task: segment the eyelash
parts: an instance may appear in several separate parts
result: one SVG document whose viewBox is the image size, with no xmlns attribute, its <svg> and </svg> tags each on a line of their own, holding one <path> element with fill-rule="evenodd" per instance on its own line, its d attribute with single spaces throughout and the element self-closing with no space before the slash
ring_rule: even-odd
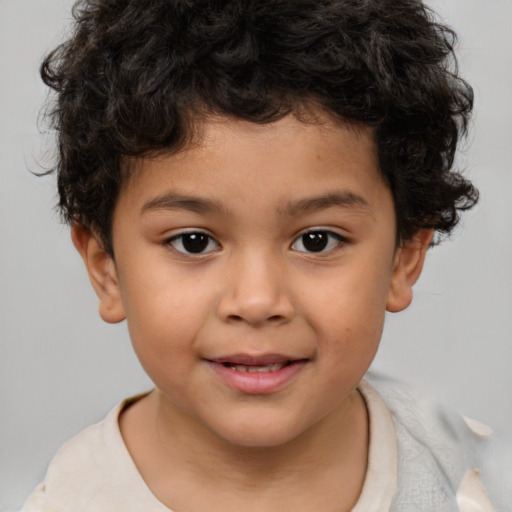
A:
<svg viewBox="0 0 512 512">
<path fill-rule="evenodd" d="M 164 245 L 168 246 L 169 244 L 175 250 L 180 253 L 188 255 L 196 255 L 198 256 L 210 253 L 214 250 L 218 250 L 220 246 L 216 240 L 209 234 L 203 231 L 196 230 L 194 231 L 189 231 L 178 234 L 164 241 Z M 203 249 L 197 252 L 190 251 L 191 248 L 187 249 L 184 244 L 186 237 L 190 237 L 188 241 L 192 243 L 199 242 L 199 248 L 206 240 L 206 244 Z M 212 243 L 216 246 L 205 253 L 205 251 Z M 197 240 L 193 240 L 194 237 L 202 237 Z"/>
<path fill-rule="evenodd" d="M 290 247 L 294 251 L 312 254 L 317 254 L 330 252 L 337 249 L 341 245 L 348 243 L 346 238 L 335 232 L 325 229 L 315 228 L 304 232 L 295 239 Z M 206 232 L 197 230 L 195 231 L 189 231 L 180 233 L 164 241 L 164 245 L 170 245 L 173 249 L 182 254 L 200 256 L 214 251 L 220 249 L 220 244 L 210 235 Z M 193 247 L 186 247 L 187 242 L 186 237 L 189 237 L 188 242 L 192 244 L 196 243 L 198 251 L 194 252 Z M 317 244 L 316 250 L 307 250 L 305 243 Z M 296 248 L 298 244 L 302 245 L 303 249 Z M 210 245 L 215 246 L 207 250 Z M 309 240 L 304 238 L 309 236 Z"/>
<path fill-rule="evenodd" d="M 310 254 L 319 254 L 331 252 L 339 248 L 339 246 L 348 243 L 347 239 L 341 235 L 328 229 L 314 228 L 304 232 L 295 239 L 291 246 L 292 249 L 298 252 L 302 252 Z M 295 245 L 300 244 L 305 248 L 304 242 L 308 243 L 306 238 L 304 238 L 309 236 L 309 242 L 316 243 L 320 242 L 320 250 L 305 250 L 297 249 Z M 314 240 L 314 237 L 320 237 L 320 240 Z M 323 248 L 322 246 L 325 241 L 325 245 Z"/>
</svg>

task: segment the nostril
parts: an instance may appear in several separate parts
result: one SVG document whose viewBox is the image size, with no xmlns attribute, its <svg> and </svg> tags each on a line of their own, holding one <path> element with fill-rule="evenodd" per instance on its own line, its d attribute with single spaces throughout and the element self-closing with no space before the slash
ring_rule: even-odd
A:
<svg viewBox="0 0 512 512">
<path fill-rule="evenodd" d="M 253 325 L 259 325 L 267 323 L 274 325 L 290 320 L 294 314 L 294 309 L 292 304 L 284 294 L 276 293 L 264 293 L 253 288 L 248 291 L 246 286 L 244 294 L 240 293 L 236 294 L 224 295 L 219 302 L 217 306 L 217 313 L 222 320 L 236 324 L 246 323 Z"/>
<path fill-rule="evenodd" d="M 263 323 L 267 322 L 272 323 L 280 323 L 285 318 L 281 315 L 274 315 L 256 320 L 256 319 L 248 319 L 241 315 L 232 314 L 227 317 L 228 321 L 235 323 L 245 322 L 254 323 Z"/>
</svg>

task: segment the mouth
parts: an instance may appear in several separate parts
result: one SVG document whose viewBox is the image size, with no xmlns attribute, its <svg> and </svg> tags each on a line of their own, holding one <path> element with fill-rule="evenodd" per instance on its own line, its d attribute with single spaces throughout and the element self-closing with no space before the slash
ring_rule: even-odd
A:
<svg viewBox="0 0 512 512">
<path fill-rule="evenodd" d="M 241 372 L 253 373 L 257 372 L 264 373 L 275 372 L 280 370 L 294 363 L 295 362 L 290 360 L 285 362 L 273 363 L 261 365 L 250 365 L 242 364 L 227 362 L 222 363 L 223 366 L 231 370 Z"/>
<path fill-rule="evenodd" d="M 246 355 L 236 355 L 207 361 L 209 365 L 223 384 L 244 394 L 267 394 L 279 391 L 294 380 L 304 369 L 310 360 L 305 358 L 299 359 L 274 354 L 258 357 L 254 357 Z"/>
</svg>

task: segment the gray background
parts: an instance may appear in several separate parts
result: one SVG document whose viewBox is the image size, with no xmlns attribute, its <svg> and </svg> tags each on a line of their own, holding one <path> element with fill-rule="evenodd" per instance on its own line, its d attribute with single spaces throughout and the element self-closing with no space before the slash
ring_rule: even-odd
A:
<svg viewBox="0 0 512 512">
<path fill-rule="evenodd" d="M 64 441 L 85 426 L 99 419 L 120 399 L 151 387 L 131 351 L 125 325 L 107 326 L 98 318 L 96 299 L 88 283 L 82 265 L 69 240 L 67 228 L 60 225 L 53 210 L 55 199 L 53 178 L 34 178 L 27 169 L 37 170 L 45 151 L 51 150 L 51 139 L 41 137 L 36 128 L 38 113 L 46 92 L 38 77 L 38 66 L 44 52 L 52 48 L 64 35 L 71 4 L 69 0 L 0 0 L 0 316 L 1 355 L 0 360 L 0 511 L 18 510 L 30 490 L 41 480 L 50 457 Z M 434 0 L 430 2 L 460 34 L 461 67 L 476 91 L 476 114 L 470 142 L 461 154 L 461 160 L 483 194 L 478 208 L 467 215 L 452 240 L 430 252 L 424 274 L 416 288 L 414 305 L 406 312 L 389 316 L 383 343 L 374 367 L 417 385 L 462 412 L 504 430 L 512 427 L 512 270 L 512 174 L 510 170 L 512 102 L 512 0 Z"/>
</svg>

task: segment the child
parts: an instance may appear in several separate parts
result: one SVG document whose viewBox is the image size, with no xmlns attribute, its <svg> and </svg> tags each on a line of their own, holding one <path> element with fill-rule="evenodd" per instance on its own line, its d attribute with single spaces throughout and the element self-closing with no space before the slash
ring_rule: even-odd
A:
<svg viewBox="0 0 512 512">
<path fill-rule="evenodd" d="M 82 432 L 59 450 L 44 481 L 26 503 L 24 511 L 313 511 L 434 511 L 505 510 L 511 497 L 510 480 L 487 431 L 424 402 L 402 386 L 382 378 L 364 379 L 381 339 L 385 311 L 401 311 L 408 306 L 428 248 L 457 224 L 459 211 L 472 207 L 478 198 L 474 187 L 452 168 L 457 141 L 467 128 L 473 93 L 451 65 L 454 35 L 417 0 L 289 0 L 285 1 L 89 0 L 75 5 L 76 28 L 72 38 L 49 55 L 42 67 L 43 80 L 58 93 L 52 117 L 59 136 L 58 183 L 61 209 L 99 298 L 102 319 L 114 323 L 126 319 L 134 348 L 156 389 L 118 405 L 102 422 Z"/>
</svg>

